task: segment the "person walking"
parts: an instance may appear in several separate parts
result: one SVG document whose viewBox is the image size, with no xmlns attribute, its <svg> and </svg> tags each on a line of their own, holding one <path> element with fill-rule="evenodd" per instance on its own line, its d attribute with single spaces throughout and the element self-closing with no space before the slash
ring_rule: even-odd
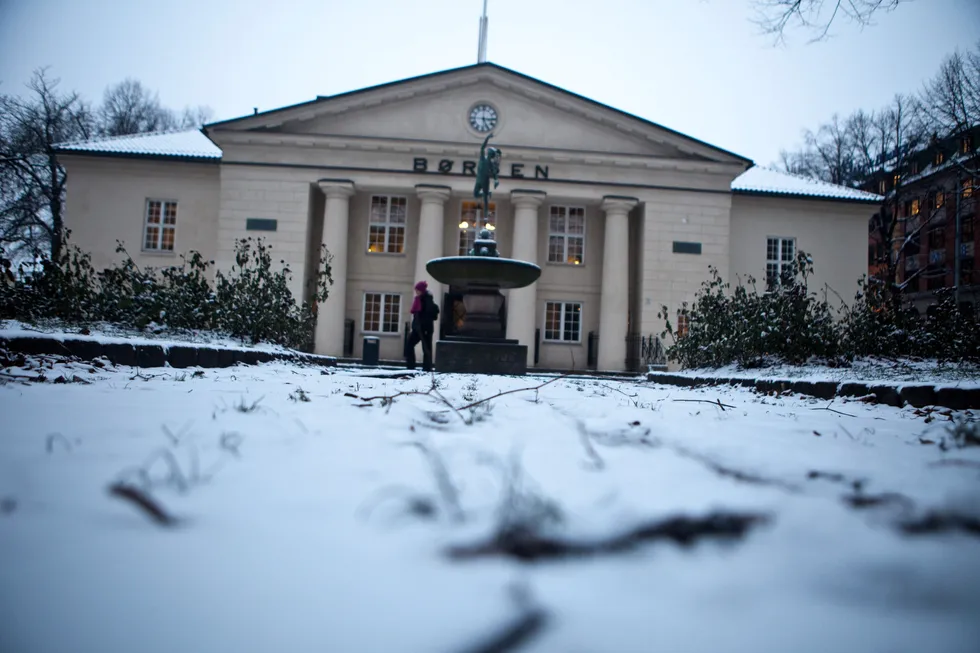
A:
<svg viewBox="0 0 980 653">
<path fill-rule="evenodd" d="M 438 317 L 440 310 L 432 295 L 428 290 L 427 282 L 423 280 L 415 284 L 415 297 L 411 308 L 412 320 L 411 332 L 406 342 L 405 355 L 408 369 L 415 369 L 416 364 L 415 355 L 415 346 L 421 341 L 423 353 L 423 359 L 422 370 L 431 372 L 432 366 L 432 344 L 435 322 Z"/>
</svg>

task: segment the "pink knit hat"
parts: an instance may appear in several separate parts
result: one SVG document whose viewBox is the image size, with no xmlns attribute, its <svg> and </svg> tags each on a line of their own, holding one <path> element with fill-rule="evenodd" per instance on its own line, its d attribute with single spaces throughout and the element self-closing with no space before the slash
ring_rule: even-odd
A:
<svg viewBox="0 0 980 653">
<path fill-rule="evenodd" d="M 415 285 L 415 290 L 422 291 L 424 291 L 423 292 L 427 290 L 427 281 L 423 280 L 418 282 Z"/>
</svg>

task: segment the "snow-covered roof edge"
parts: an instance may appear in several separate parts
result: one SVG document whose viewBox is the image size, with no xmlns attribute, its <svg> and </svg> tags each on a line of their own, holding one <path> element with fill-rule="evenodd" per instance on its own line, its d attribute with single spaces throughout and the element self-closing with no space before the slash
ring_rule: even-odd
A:
<svg viewBox="0 0 980 653">
<path fill-rule="evenodd" d="M 879 203 L 883 200 L 882 196 L 861 190 L 804 177 L 800 175 L 779 171 L 763 166 L 757 165 L 745 171 L 731 183 L 732 193 L 741 194 L 827 199 L 854 202 Z"/>
<path fill-rule="evenodd" d="M 179 159 L 193 161 L 220 161 L 223 152 L 200 129 L 165 131 L 109 137 L 55 144 L 54 149 L 59 152 L 95 154 L 100 155 Z"/>
</svg>

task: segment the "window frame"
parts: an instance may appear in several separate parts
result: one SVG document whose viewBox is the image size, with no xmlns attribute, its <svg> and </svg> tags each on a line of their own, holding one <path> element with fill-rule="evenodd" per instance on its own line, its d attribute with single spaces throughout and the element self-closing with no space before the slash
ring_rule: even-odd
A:
<svg viewBox="0 0 980 653">
<path fill-rule="evenodd" d="M 766 235 L 766 251 L 765 272 L 766 288 L 771 287 L 769 273 L 769 266 L 774 263 L 777 267 L 776 280 L 775 287 L 782 286 L 783 268 L 787 265 L 791 265 L 795 262 L 798 251 L 797 238 L 771 235 Z M 793 248 L 790 260 L 782 260 L 784 242 L 792 242 Z M 769 259 L 769 240 L 776 240 L 777 244 L 776 259 Z"/>
<path fill-rule="evenodd" d="M 402 293 L 385 291 L 364 291 L 362 295 L 361 333 L 376 336 L 400 336 L 402 332 Z M 368 330 L 366 321 L 367 315 L 368 296 L 377 295 L 380 299 L 380 310 L 378 316 L 378 330 Z M 384 331 L 387 303 L 385 300 L 390 297 L 397 298 L 398 305 L 397 314 L 394 324 L 397 330 L 393 331 Z"/>
<path fill-rule="evenodd" d="M 168 199 L 153 197 L 147 197 L 144 203 L 143 228 L 141 243 L 141 252 L 149 254 L 164 255 L 176 255 L 177 246 L 176 235 L 179 213 L 179 201 L 175 199 Z M 149 221 L 150 207 L 153 203 L 160 203 L 160 222 L 151 225 Z M 173 233 L 172 246 L 169 250 L 162 248 L 164 228 L 170 229 Z M 156 239 L 156 247 L 147 247 L 147 239 L 148 231 L 151 226 L 155 227 L 158 231 Z M 166 205 L 174 205 L 174 220 L 171 226 L 165 225 Z"/>
<path fill-rule="evenodd" d="M 677 310 L 677 318 L 676 339 L 679 340 L 687 336 L 690 329 L 690 315 L 685 313 L 680 309 Z"/>
<path fill-rule="evenodd" d="M 457 226 L 457 255 L 466 256 L 475 242 L 478 233 L 476 225 L 483 221 L 484 216 L 482 216 L 483 206 L 482 201 L 474 200 L 462 200 L 460 204 L 459 219 Z M 493 218 L 489 221 L 493 229 L 489 229 L 492 240 L 496 240 L 497 218 L 497 206 L 495 200 L 488 203 L 489 214 Z M 463 222 L 469 206 L 473 207 L 474 222 L 470 224 L 467 219 L 468 226 L 464 228 L 458 227 Z M 472 233 L 472 239 L 465 236 Z"/>
<path fill-rule="evenodd" d="M 554 344 L 574 345 L 582 343 L 583 327 L 584 302 L 575 300 L 555 300 L 544 300 L 542 328 L 541 335 L 543 343 Z M 578 312 L 579 316 L 578 320 L 577 339 L 573 340 L 564 338 L 566 326 L 566 308 L 569 306 L 579 306 Z M 561 338 L 557 339 L 548 338 L 548 314 L 550 305 L 559 305 L 561 309 L 558 328 Z"/>
<path fill-rule="evenodd" d="M 587 210 L 586 205 L 560 204 L 549 205 L 547 239 L 547 265 L 559 265 L 575 267 L 583 267 L 586 263 Z M 569 221 L 572 210 L 581 211 L 582 223 L 582 230 L 580 234 L 569 232 Z M 564 209 L 564 232 L 556 232 L 552 230 L 551 222 L 555 209 Z M 571 239 L 581 240 L 581 255 L 579 262 L 569 262 L 569 243 Z M 551 258 L 551 237 L 562 238 L 562 259 L 554 262 Z"/>
<path fill-rule="evenodd" d="M 408 197 L 404 195 L 380 193 L 371 193 L 368 199 L 368 219 L 366 249 L 365 250 L 368 255 L 404 256 L 406 252 L 409 214 Z M 391 220 L 393 199 L 405 202 L 404 222 L 394 224 Z M 372 231 L 374 227 L 384 228 L 383 251 L 372 251 Z M 381 222 L 375 221 L 373 210 L 376 198 L 386 198 L 385 221 Z M 401 251 L 389 251 L 391 240 L 392 227 L 402 228 L 402 246 Z"/>
</svg>

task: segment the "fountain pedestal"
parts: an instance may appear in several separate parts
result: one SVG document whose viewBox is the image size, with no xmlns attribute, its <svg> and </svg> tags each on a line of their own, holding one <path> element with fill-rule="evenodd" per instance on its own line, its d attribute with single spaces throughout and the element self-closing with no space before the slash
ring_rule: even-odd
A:
<svg viewBox="0 0 980 653">
<path fill-rule="evenodd" d="M 511 375 L 524 375 L 527 370 L 527 347 L 514 340 L 505 338 L 505 327 L 500 311 L 504 304 L 504 298 L 499 290 L 525 287 L 536 281 L 542 270 L 532 263 L 499 257 L 496 253 L 496 243 L 489 239 L 489 232 L 483 231 L 473 249 L 480 254 L 433 259 L 427 263 L 426 270 L 437 280 L 462 291 L 466 315 L 457 335 L 447 336 L 437 341 L 435 351 L 435 368 L 437 372 L 460 372 Z"/>
</svg>

